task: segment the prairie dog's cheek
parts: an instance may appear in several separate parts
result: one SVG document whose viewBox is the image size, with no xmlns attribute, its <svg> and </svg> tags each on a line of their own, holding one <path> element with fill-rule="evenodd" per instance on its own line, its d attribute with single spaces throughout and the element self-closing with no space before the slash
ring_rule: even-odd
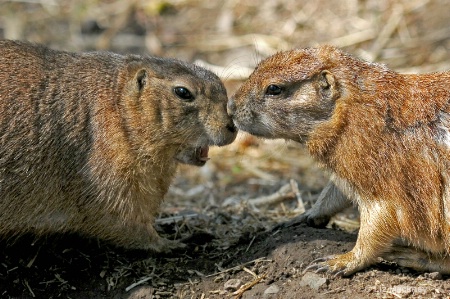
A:
<svg viewBox="0 0 450 299">
<path fill-rule="evenodd" d="M 265 113 L 261 113 L 260 115 L 259 113 L 259 123 L 266 127 L 270 127 L 273 122 L 273 120 L 271 116 Z"/>
</svg>

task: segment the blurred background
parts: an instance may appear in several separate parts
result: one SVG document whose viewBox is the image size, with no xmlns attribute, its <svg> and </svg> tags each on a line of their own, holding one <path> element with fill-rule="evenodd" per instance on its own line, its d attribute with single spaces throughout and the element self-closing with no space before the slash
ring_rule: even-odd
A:
<svg viewBox="0 0 450 299">
<path fill-rule="evenodd" d="M 45 44 L 57 48 L 75 51 L 88 50 L 110 50 L 126 53 L 137 53 L 176 57 L 189 61 L 200 60 L 225 68 L 225 72 L 218 75 L 233 77 L 246 76 L 245 72 L 239 73 L 239 67 L 253 68 L 259 60 L 277 51 L 297 47 L 306 47 L 327 43 L 342 47 L 369 60 L 385 62 L 393 69 L 420 69 L 439 70 L 448 68 L 450 38 L 450 2 L 445 0 L 323 0 L 309 1 L 295 0 L 247 1 L 229 0 L 222 1 L 212 0 L 130 0 L 126 1 L 112 0 L 0 0 L 0 37 L 8 39 L 24 39 Z"/>
</svg>

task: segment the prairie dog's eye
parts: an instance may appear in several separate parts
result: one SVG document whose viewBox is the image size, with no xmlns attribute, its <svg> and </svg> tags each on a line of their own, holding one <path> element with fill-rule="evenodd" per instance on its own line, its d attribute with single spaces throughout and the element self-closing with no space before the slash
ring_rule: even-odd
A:
<svg viewBox="0 0 450 299">
<path fill-rule="evenodd" d="M 175 94 L 181 99 L 183 100 L 190 101 L 194 100 L 194 96 L 192 94 L 187 88 L 179 86 L 180 87 L 175 87 L 174 90 Z"/>
<path fill-rule="evenodd" d="M 282 88 L 277 85 L 272 84 L 268 86 L 266 90 L 266 95 L 274 96 L 277 95 L 281 94 L 282 90 Z"/>
</svg>

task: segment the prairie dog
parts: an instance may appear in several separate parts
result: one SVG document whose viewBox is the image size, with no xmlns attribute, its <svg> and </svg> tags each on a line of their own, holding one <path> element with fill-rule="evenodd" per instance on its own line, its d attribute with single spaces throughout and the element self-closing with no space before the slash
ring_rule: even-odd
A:
<svg viewBox="0 0 450 299">
<path fill-rule="evenodd" d="M 332 174 L 330 183 L 323 191 L 318 202 L 301 219 L 317 225 L 325 225 L 330 216 L 350 204 L 350 200 L 358 205 L 361 219 L 360 229 L 355 247 L 348 253 L 327 257 L 313 263 L 308 270 L 328 271 L 340 275 L 349 275 L 374 263 L 381 257 L 421 271 L 436 271 L 450 274 L 450 72 L 423 74 L 400 74 L 389 69 L 385 65 L 366 62 L 331 46 L 323 46 L 318 48 L 300 49 L 278 53 L 261 62 L 249 78 L 229 101 L 228 109 L 236 125 L 240 129 L 265 138 L 284 138 L 306 144 L 311 155 Z"/>
<path fill-rule="evenodd" d="M 122 55 L 106 52 L 74 53 L 53 50 L 46 47 L 25 42 L 2 40 L 0 47 L 0 236 L 16 236 L 31 232 L 38 235 L 57 232 L 75 232 L 85 236 L 102 238 L 125 248 L 164 251 L 178 246 L 177 242 L 162 239 L 152 226 L 179 162 L 203 166 L 208 158 L 208 147 L 212 145 L 223 146 L 235 140 L 236 130 L 226 111 L 227 93 L 218 77 L 205 69 L 179 60 L 135 55 Z"/>
</svg>

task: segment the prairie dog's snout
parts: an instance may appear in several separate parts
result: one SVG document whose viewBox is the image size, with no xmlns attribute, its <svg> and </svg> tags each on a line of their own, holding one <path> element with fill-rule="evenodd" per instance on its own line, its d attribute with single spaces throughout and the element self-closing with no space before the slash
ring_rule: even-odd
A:
<svg viewBox="0 0 450 299">
<path fill-rule="evenodd" d="M 233 118 L 236 107 L 234 100 L 234 97 L 230 97 L 230 98 L 227 103 L 227 112 L 229 116 Z M 234 123 L 233 121 L 233 125 L 234 127 Z"/>
<path fill-rule="evenodd" d="M 230 122 L 230 123 L 226 125 L 227 130 L 231 133 L 232 133 L 232 134 L 234 137 L 236 132 L 237 134 L 237 130 L 236 126 L 235 126 L 233 121 Z"/>
</svg>

